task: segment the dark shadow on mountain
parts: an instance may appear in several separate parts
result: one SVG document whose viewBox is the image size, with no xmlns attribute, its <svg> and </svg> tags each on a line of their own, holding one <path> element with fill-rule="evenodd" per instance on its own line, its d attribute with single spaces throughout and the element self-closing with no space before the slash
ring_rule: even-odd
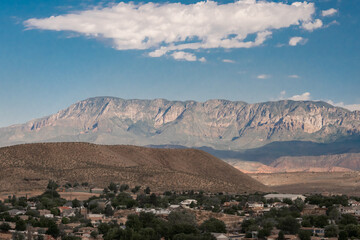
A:
<svg viewBox="0 0 360 240">
<path fill-rule="evenodd" d="M 203 147 L 196 148 L 207 152 L 217 157 L 225 160 L 228 159 L 243 161 L 249 161 L 260 162 L 264 164 L 270 164 L 280 157 L 287 156 L 314 156 L 329 155 L 349 153 L 360 153 L 360 137 L 345 138 L 344 140 L 330 143 L 316 143 L 308 141 L 295 141 L 273 142 L 262 147 L 240 151 L 222 150 L 217 150 L 210 147 L 203 146 Z M 159 148 L 185 148 L 187 147 L 176 145 L 151 145 L 148 147 Z"/>
</svg>

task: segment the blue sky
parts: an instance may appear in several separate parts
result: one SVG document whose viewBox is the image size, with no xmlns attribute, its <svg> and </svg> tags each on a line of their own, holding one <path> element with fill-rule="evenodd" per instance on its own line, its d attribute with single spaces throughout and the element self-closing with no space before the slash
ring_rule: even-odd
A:
<svg viewBox="0 0 360 240">
<path fill-rule="evenodd" d="M 294 1 L 276 1 L 258 2 L 250 0 L 242 0 L 240 4 L 229 1 L 209 2 L 195 5 L 196 1 L 182 1 L 177 4 L 161 1 L 154 3 L 134 1 L 132 5 L 127 2 L 112 1 L 70 0 L 1 0 L 0 8 L 0 127 L 23 122 L 54 113 L 77 101 L 96 96 L 114 96 L 128 99 L 137 98 L 142 99 L 165 98 L 171 100 L 194 100 L 203 101 L 216 98 L 244 101 L 251 103 L 282 99 L 302 99 L 331 101 L 335 104 L 353 109 L 360 109 L 360 21 L 360 4 L 356 1 L 337 0 L 300 2 L 302 5 L 295 8 Z M 246 13 L 256 11 L 251 15 Z"/>
</svg>

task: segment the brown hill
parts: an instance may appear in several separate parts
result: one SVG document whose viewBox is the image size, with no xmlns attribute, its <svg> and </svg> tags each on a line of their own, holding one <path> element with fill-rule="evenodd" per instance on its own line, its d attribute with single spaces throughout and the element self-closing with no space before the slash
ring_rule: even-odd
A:
<svg viewBox="0 0 360 240">
<path fill-rule="evenodd" d="M 88 182 L 100 186 L 105 186 L 111 181 L 128 184 L 132 186 L 138 185 L 147 186 L 154 190 L 193 190 L 240 192 L 268 191 L 268 188 L 219 159 L 203 151 L 191 149 L 158 149 L 120 145 L 98 145 L 86 143 L 40 143 L 36 144 L 29 144 L 0 148 L 0 191 L 13 191 L 43 189 L 50 178 L 61 183 L 70 182 Z"/>
</svg>

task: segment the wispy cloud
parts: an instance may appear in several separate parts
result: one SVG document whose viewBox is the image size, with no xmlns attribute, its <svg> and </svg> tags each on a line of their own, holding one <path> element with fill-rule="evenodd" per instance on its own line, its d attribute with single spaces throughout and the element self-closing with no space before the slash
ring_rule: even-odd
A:
<svg viewBox="0 0 360 240">
<path fill-rule="evenodd" d="M 256 77 L 259 79 L 267 79 L 271 77 L 270 75 L 266 74 L 261 74 Z"/>
<path fill-rule="evenodd" d="M 292 78 L 296 79 L 300 78 L 300 76 L 295 74 L 291 75 L 288 75 L 288 78 Z"/>
<path fill-rule="evenodd" d="M 223 59 L 222 62 L 227 63 L 235 63 L 235 61 L 233 60 L 227 59 Z"/>
<path fill-rule="evenodd" d="M 332 105 L 335 106 L 341 107 L 347 109 L 351 111 L 355 111 L 356 110 L 360 111 L 360 104 L 345 104 L 342 102 L 340 102 L 336 103 L 330 100 L 327 101 L 327 102 Z"/>
<path fill-rule="evenodd" d="M 308 92 L 303 93 L 303 94 L 291 96 L 292 97 L 287 97 L 287 93 L 284 89 L 283 91 L 281 91 L 277 98 L 273 99 L 273 98 L 270 100 L 284 100 L 289 99 L 287 100 L 302 101 L 307 101 L 312 100 L 311 94 Z M 347 109 L 351 111 L 356 111 L 354 110 L 360 111 L 360 104 L 345 104 L 342 102 L 337 102 L 337 103 L 331 100 L 325 100 L 325 102 L 337 107 L 341 107 Z"/>
<path fill-rule="evenodd" d="M 93 9 L 39 19 L 33 18 L 23 22 L 28 29 L 38 29 L 60 31 L 69 31 L 81 34 L 88 37 L 110 39 L 113 43 L 114 48 L 121 50 L 133 49 L 144 50 L 150 50 L 149 56 L 157 57 L 179 51 L 201 49 L 223 48 L 227 49 L 234 48 L 249 48 L 261 45 L 272 35 L 272 30 L 301 25 L 308 30 L 318 29 L 321 19 L 314 20 L 315 7 L 313 3 L 303 2 L 287 3 L 250 0 L 241 0 L 225 4 L 220 4 L 210 0 L 193 4 L 171 3 L 151 3 L 139 4 L 122 2 L 104 7 L 97 7 Z M 256 35 L 255 40 L 247 40 L 248 35 Z"/>
<path fill-rule="evenodd" d="M 307 43 L 306 42 L 309 40 L 302 37 L 292 37 L 291 39 L 290 37 L 289 44 L 291 46 L 297 46 L 299 44 L 303 45 Z"/>
<path fill-rule="evenodd" d="M 321 14 L 323 14 L 321 15 L 325 17 L 329 16 L 332 16 L 338 12 L 338 10 L 333 8 L 327 10 L 323 10 Z"/>
</svg>

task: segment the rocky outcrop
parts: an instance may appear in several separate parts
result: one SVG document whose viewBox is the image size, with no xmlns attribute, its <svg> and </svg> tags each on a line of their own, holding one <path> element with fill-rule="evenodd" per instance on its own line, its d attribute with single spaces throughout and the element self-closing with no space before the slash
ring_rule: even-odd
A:
<svg viewBox="0 0 360 240">
<path fill-rule="evenodd" d="M 168 101 L 163 99 L 147 100 L 127 100 L 110 97 L 97 97 L 78 102 L 66 109 L 47 117 L 31 121 L 23 125 L 17 125 L 0 129 L 0 146 L 32 142 L 61 141 L 81 141 L 106 144 L 134 144 L 138 145 L 159 144 L 171 144 L 192 147 L 208 146 L 217 149 L 227 149 L 236 150 L 257 147 L 276 141 L 290 141 L 295 140 L 321 142 L 329 142 L 347 136 L 360 135 L 360 112 L 352 112 L 342 108 L 335 107 L 323 102 L 301 101 L 283 101 L 248 104 L 244 102 L 235 102 L 224 100 L 210 100 L 205 102 L 185 101 Z"/>
</svg>

